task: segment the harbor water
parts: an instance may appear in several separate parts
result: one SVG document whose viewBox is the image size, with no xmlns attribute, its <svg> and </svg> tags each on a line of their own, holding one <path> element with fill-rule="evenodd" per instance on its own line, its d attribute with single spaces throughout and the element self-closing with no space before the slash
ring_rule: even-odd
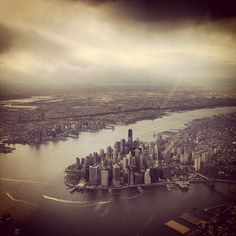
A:
<svg viewBox="0 0 236 236">
<path fill-rule="evenodd" d="M 193 184 L 190 191 L 173 190 L 169 191 L 161 187 L 157 187 L 146 189 L 141 193 L 135 189 L 126 189 L 116 193 L 110 193 L 106 191 L 100 191 L 70 194 L 64 185 L 64 171 L 67 166 L 75 162 L 75 157 L 83 157 L 92 152 L 98 152 L 101 148 L 106 149 L 107 145 L 113 146 L 114 142 L 123 138 L 127 139 L 127 132 L 129 128 L 133 129 L 133 137 L 145 142 L 154 141 L 153 132 L 174 131 L 184 128 L 186 124 L 192 120 L 236 111 L 236 107 L 221 107 L 212 109 L 201 109 L 170 114 L 154 120 L 139 121 L 135 124 L 116 126 L 114 130 L 110 129 L 105 129 L 96 133 L 82 132 L 78 138 L 69 138 L 63 141 L 50 142 L 38 145 L 13 145 L 16 149 L 12 153 L 0 155 L 0 196 L 1 200 L 0 213 L 10 213 L 21 226 L 24 232 L 31 235 L 128 235 L 179 235 L 162 224 L 167 221 L 175 218 L 189 210 L 196 207 L 201 209 L 227 201 L 224 196 L 203 184 Z"/>
</svg>

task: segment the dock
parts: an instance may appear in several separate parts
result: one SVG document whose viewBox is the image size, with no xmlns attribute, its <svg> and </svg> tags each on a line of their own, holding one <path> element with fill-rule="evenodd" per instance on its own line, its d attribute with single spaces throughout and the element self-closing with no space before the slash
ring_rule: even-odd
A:
<svg viewBox="0 0 236 236">
<path fill-rule="evenodd" d="M 198 226 L 198 225 L 207 223 L 207 222 L 189 213 L 186 213 L 182 215 L 181 214 L 180 218 L 186 220 L 188 222 L 192 223 L 194 225 Z"/>
<path fill-rule="evenodd" d="M 165 225 L 174 230 L 178 232 L 183 235 L 189 232 L 191 229 L 186 226 L 179 223 L 173 220 L 171 220 L 167 222 L 166 221 Z"/>
</svg>

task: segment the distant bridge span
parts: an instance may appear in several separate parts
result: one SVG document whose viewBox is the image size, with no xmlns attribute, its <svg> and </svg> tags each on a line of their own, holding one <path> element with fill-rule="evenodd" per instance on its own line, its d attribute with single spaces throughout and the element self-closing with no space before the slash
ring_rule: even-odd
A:
<svg viewBox="0 0 236 236">
<path fill-rule="evenodd" d="M 208 181 L 213 182 L 229 183 L 236 184 L 236 181 L 231 180 L 217 179 L 212 179 L 206 176 L 199 173 L 197 173 L 198 176 Z"/>
<path fill-rule="evenodd" d="M 199 173 L 197 173 L 197 175 L 204 179 L 208 181 L 212 181 L 213 180 Z"/>
<path fill-rule="evenodd" d="M 216 182 L 229 183 L 236 184 L 236 181 L 228 180 L 218 179 L 213 180 Z"/>
</svg>

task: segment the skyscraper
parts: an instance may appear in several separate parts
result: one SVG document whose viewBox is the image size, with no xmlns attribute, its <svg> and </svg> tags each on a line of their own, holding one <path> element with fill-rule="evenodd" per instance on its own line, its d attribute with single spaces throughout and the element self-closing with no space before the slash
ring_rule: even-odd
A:
<svg viewBox="0 0 236 236">
<path fill-rule="evenodd" d="M 80 158 L 78 157 L 76 157 L 76 168 L 77 170 L 80 169 L 80 165 L 81 161 L 80 163 Z"/>
<path fill-rule="evenodd" d="M 121 142 L 117 141 L 116 143 L 115 141 L 114 147 L 114 151 L 115 149 L 117 153 L 120 153 L 121 147 Z"/>
<path fill-rule="evenodd" d="M 156 183 L 158 181 L 156 173 L 156 168 L 150 168 L 150 171 L 151 183 Z"/>
<path fill-rule="evenodd" d="M 201 162 L 201 157 L 199 153 L 193 153 L 194 165 L 196 171 L 199 171 L 201 167 L 201 164 L 200 166 Z"/>
<path fill-rule="evenodd" d="M 120 152 L 121 154 L 125 154 L 125 146 L 126 144 L 125 139 L 121 139 Z"/>
<path fill-rule="evenodd" d="M 128 144 L 130 148 L 132 146 L 133 138 L 132 133 L 132 129 L 129 129 L 128 132 Z"/>
<path fill-rule="evenodd" d="M 135 172 L 134 175 L 134 181 L 135 185 L 142 184 L 142 174 L 137 172 Z"/>
<path fill-rule="evenodd" d="M 123 157 L 122 164 L 123 169 L 125 169 L 127 166 L 128 165 L 128 161 L 126 157 Z"/>
<path fill-rule="evenodd" d="M 98 166 L 90 166 L 89 169 L 89 183 L 92 185 L 96 185 L 98 181 Z"/>
<path fill-rule="evenodd" d="M 115 187 L 119 187 L 120 185 L 120 168 L 116 163 L 114 166 L 113 164 L 112 175 L 113 184 Z"/>
<path fill-rule="evenodd" d="M 147 169 L 145 173 L 144 179 L 144 183 L 147 184 L 151 184 L 151 178 L 150 173 L 150 169 Z"/>
<path fill-rule="evenodd" d="M 134 183 L 134 176 L 133 171 L 131 168 L 129 175 L 129 185 L 133 185 Z"/>
<path fill-rule="evenodd" d="M 108 171 L 106 170 L 102 170 L 101 173 L 101 185 L 105 187 L 109 186 L 108 185 Z"/>
<path fill-rule="evenodd" d="M 162 173 L 163 177 L 165 180 L 170 179 L 170 167 L 168 166 L 163 166 L 162 169 Z"/>
<path fill-rule="evenodd" d="M 110 145 L 109 147 L 108 145 L 106 154 L 107 158 L 110 158 L 112 155 L 112 149 Z"/>
</svg>

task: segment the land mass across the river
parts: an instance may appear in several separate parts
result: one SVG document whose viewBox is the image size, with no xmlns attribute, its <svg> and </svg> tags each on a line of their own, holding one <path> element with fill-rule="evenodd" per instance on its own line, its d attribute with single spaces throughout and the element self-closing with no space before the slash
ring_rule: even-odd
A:
<svg viewBox="0 0 236 236">
<path fill-rule="evenodd" d="M 78 137 L 79 133 L 85 131 L 92 132 L 96 132 L 102 129 L 113 129 L 115 125 L 130 124 L 140 120 L 159 118 L 172 112 L 191 110 L 202 108 L 212 108 L 222 106 L 232 106 L 236 105 L 236 99 L 233 94 L 229 93 L 225 94 L 220 94 L 195 88 L 187 88 L 183 87 L 177 89 L 173 92 L 170 88 L 136 89 L 127 88 L 120 89 L 116 88 L 92 89 L 76 89 L 44 91 L 37 91 L 37 96 L 32 92 L 26 92 L 20 95 L 16 93 L 10 96 L 3 96 L 0 105 L 1 116 L 0 119 L 0 137 L 1 143 L 0 152 L 10 152 L 11 150 L 8 145 L 17 143 L 24 144 L 38 144 L 51 141 L 67 139 L 69 137 Z"/>
</svg>

